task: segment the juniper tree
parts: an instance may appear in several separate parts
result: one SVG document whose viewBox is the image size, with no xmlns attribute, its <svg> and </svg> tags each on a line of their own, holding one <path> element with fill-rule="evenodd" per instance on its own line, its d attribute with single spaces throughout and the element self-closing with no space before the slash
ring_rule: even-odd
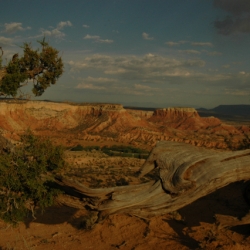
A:
<svg viewBox="0 0 250 250">
<path fill-rule="evenodd" d="M 19 57 L 18 54 L 15 54 L 6 66 L 1 67 L 0 72 L 0 96 L 8 96 L 17 97 L 19 89 L 29 83 L 33 83 L 33 87 L 32 91 L 35 96 L 41 96 L 44 92 L 49 86 L 54 85 L 63 72 L 63 64 L 62 59 L 59 55 L 59 51 L 52 47 L 44 39 L 38 42 L 42 48 L 38 49 L 33 49 L 30 43 L 24 43 L 23 47 L 23 56 Z M 3 56 L 3 50 L 2 53 Z"/>
</svg>

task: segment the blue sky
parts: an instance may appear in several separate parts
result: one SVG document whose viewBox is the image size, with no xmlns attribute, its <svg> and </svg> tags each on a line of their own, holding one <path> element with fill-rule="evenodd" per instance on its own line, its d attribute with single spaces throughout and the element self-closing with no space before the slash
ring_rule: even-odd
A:
<svg viewBox="0 0 250 250">
<path fill-rule="evenodd" d="M 4 51 L 4 62 L 8 61 L 17 52 L 22 55 L 20 47 L 24 42 L 30 42 L 35 49 L 38 45 L 36 41 L 45 37 L 51 45 L 59 50 L 65 64 L 65 72 L 56 85 L 48 88 L 40 99 L 47 99 L 57 101 L 92 102 L 119 103 L 125 105 L 155 107 L 186 106 L 212 108 L 221 104 L 250 104 L 250 0 L 244 0 L 80 0 L 69 1 L 63 0 L 44 1 L 34 0 L 12 0 L 4 1 L 0 0 L 1 5 L 0 16 L 0 45 Z"/>
</svg>

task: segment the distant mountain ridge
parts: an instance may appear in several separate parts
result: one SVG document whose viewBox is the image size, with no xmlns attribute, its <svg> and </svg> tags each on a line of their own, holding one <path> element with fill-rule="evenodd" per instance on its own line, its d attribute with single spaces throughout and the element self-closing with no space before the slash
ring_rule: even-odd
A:
<svg viewBox="0 0 250 250">
<path fill-rule="evenodd" d="M 198 112 L 202 114 L 203 112 L 211 115 L 214 113 L 225 115 L 234 116 L 239 116 L 247 118 L 250 118 L 250 105 L 245 105 L 241 104 L 243 105 L 220 105 L 212 109 L 205 109 L 203 108 L 197 109 Z"/>
</svg>

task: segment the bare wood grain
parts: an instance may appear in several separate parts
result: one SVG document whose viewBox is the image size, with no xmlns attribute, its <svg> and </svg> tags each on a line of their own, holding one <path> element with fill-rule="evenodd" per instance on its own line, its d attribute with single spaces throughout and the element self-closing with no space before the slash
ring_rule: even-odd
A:
<svg viewBox="0 0 250 250">
<path fill-rule="evenodd" d="M 158 167 L 159 180 L 155 182 L 150 182 L 139 185 L 97 189 L 93 189 L 87 188 L 75 181 L 61 178 L 59 182 L 72 188 L 86 197 L 96 198 L 91 201 L 91 208 L 100 212 L 100 219 L 112 213 L 127 213 L 136 215 L 140 217 L 146 218 L 175 211 L 210 193 L 231 183 L 238 181 L 250 179 L 250 149 L 239 151 L 221 151 L 202 148 L 183 143 L 165 141 L 157 142 L 157 144 L 140 170 L 139 177 L 143 176 L 154 169 Z"/>
</svg>

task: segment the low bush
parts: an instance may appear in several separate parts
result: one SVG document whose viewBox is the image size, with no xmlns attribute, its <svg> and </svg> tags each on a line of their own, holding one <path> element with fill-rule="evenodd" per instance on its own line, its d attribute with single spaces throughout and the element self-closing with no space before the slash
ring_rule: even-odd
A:
<svg viewBox="0 0 250 250">
<path fill-rule="evenodd" d="M 104 153 L 110 156 L 115 156 L 128 157 L 132 157 L 141 159 L 145 159 L 148 157 L 149 153 L 148 151 L 138 148 L 136 148 L 129 146 L 118 145 L 114 145 L 110 147 L 105 146 L 102 148 L 101 149 Z"/>
<path fill-rule="evenodd" d="M 72 151 L 89 151 L 96 150 L 101 151 L 109 156 L 115 156 L 128 157 L 132 157 L 141 159 L 145 159 L 148 157 L 149 153 L 147 150 L 144 150 L 142 149 L 129 146 L 118 145 L 114 145 L 110 147 L 106 146 L 105 146 L 101 148 L 98 146 L 89 146 L 83 147 L 82 145 L 78 144 L 78 145 L 70 149 Z"/>
<path fill-rule="evenodd" d="M 8 223 L 15 224 L 24 220 L 26 216 L 30 213 L 34 216 L 36 207 L 42 210 L 54 203 L 54 198 L 61 192 L 53 187 L 53 174 L 65 166 L 65 162 L 63 158 L 63 148 L 59 146 L 54 146 L 51 141 L 34 136 L 29 130 L 21 137 L 21 144 L 13 149 L 3 151 L 0 155 L 0 218 Z"/>
<path fill-rule="evenodd" d="M 82 145 L 78 144 L 78 145 L 70 149 L 72 151 L 89 151 L 96 150 L 100 150 L 100 147 L 98 146 L 91 146 L 83 147 Z"/>
</svg>

